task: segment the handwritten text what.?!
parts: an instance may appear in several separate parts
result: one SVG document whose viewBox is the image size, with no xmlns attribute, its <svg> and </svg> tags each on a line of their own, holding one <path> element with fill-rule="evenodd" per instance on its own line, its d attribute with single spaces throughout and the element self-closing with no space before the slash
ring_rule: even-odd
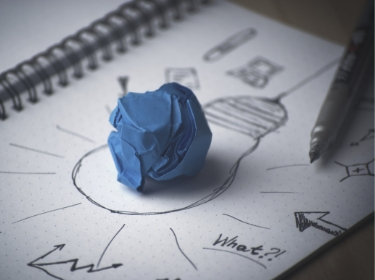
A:
<svg viewBox="0 0 375 280">
<path fill-rule="evenodd" d="M 269 249 L 264 249 L 263 245 L 261 245 L 254 247 L 250 247 L 245 245 L 239 244 L 237 240 L 238 236 L 236 236 L 230 239 L 228 237 L 224 238 L 222 238 L 222 233 L 213 244 L 214 247 L 218 245 L 222 247 L 226 247 L 230 248 L 235 249 L 235 251 L 246 253 L 249 253 L 256 256 L 260 259 L 266 257 L 268 261 L 272 261 L 275 258 L 285 253 L 286 251 L 287 250 L 282 250 L 278 248 L 274 247 L 268 250 Z"/>
</svg>

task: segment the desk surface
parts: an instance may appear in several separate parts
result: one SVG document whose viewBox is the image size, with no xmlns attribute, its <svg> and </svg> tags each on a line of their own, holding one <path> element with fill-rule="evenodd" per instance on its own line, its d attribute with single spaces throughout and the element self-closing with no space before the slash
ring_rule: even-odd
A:
<svg viewBox="0 0 375 280">
<path fill-rule="evenodd" d="M 289 0 L 231 0 L 233 2 L 276 20 L 315 35 L 334 42 L 345 45 L 348 39 L 360 13 L 362 7 L 366 0 L 315 0 L 311 1 Z M 360 226 L 347 236 L 340 240 L 296 270 L 286 278 L 292 280 L 309 280 L 318 279 L 322 280 L 347 279 L 374 279 L 374 221 L 372 217 L 370 220 Z"/>
</svg>

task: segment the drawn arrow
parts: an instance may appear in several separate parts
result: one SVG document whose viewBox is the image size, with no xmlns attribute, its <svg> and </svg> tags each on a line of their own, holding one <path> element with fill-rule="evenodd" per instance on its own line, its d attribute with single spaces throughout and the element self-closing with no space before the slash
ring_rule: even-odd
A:
<svg viewBox="0 0 375 280">
<path fill-rule="evenodd" d="M 98 272 L 104 270 L 121 267 L 122 265 L 121 263 L 113 264 L 111 266 L 100 268 L 94 269 L 95 265 L 93 264 L 86 265 L 82 266 L 77 266 L 79 259 L 77 258 L 64 261 L 53 262 L 43 263 L 35 263 L 38 261 L 43 259 L 47 256 L 53 253 L 54 251 L 59 250 L 61 251 L 64 248 L 65 244 L 60 244 L 62 245 L 55 245 L 53 250 L 50 251 L 40 257 L 29 263 L 27 265 L 41 270 L 52 277 L 61 280 L 63 280 L 63 278 L 57 276 L 49 272 L 47 269 L 43 268 L 45 266 L 58 265 L 63 264 L 72 263 L 70 270 L 71 271 L 73 272 L 77 270 L 87 269 L 88 274 L 89 273 Z"/>
<path fill-rule="evenodd" d="M 65 244 L 59 244 L 61 245 L 57 245 L 53 246 L 56 248 L 43 255 L 40 257 L 39 257 L 33 261 L 28 264 L 29 266 L 33 266 L 33 264 L 37 261 L 41 259 L 43 259 L 47 256 L 54 252 L 54 251 L 58 250 L 62 251 L 61 250 L 64 248 Z"/>
<path fill-rule="evenodd" d="M 295 212 L 294 215 L 295 215 L 296 225 L 300 232 L 304 232 L 303 231 L 311 226 L 324 231 L 335 236 L 337 236 L 347 230 L 347 229 L 339 226 L 333 223 L 323 219 L 323 217 L 324 217 L 330 213 L 331 212 Z"/>
<path fill-rule="evenodd" d="M 39 260 L 43 259 L 47 256 L 54 252 L 54 251 L 59 250 L 61 251 L 65 245 L 66 244 L 63 244 L 59 245 L 54 245 L 55 249 L 52 250 L 31 262 L 26 265 L 33 267 L 34 267 L 43 271 L 49 275 L 57 279 L 63 279 L 61 278 L 56 276 L 50 273 L 46 270 L 35 265 L 35 261 L 36 262 Z"/>
</svg>

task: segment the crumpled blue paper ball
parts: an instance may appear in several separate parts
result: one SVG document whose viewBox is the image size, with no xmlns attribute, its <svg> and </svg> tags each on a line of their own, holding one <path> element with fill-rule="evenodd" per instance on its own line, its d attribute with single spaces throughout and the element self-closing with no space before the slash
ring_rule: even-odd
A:
<svg viewBox="0 0 375 280">
<path fill-rule="evenodd" d="M 108 144 L 118 172 L 118 181 L 138 191 L 142 191 L 145 176 L 148 176 L 156 180 L 168 180 L 181 175 L 194 176 L 203 168 L 206 156 L 211 143 L 212 135 L 200 104 L 193 92 L 189 89 L 176 83 L 171 83 L 162 85 L 158 90 L 142 94 L 130 92 L 118 100 L 118 105 L 111 114 L 109 121 L 117 130 L 110 133 L 108 140 Z"/>
</svg>

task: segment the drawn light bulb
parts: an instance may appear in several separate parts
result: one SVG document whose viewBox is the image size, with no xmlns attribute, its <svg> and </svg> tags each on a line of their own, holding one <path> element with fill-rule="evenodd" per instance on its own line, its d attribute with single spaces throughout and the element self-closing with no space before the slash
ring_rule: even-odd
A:
<svg viewBox="0 0 375 280">
<path fill-rule="evenodd" d="M 136 215 L 155 215 L 187 210 L 209 202 L 225 192 L 232 184 L 236 176 L 240 162 L 257 148 L 262 138 L 284 125 L 288 119 L 286 109 L 280 100 L 304 85 L 337 64 L 338 60 L 331 62 L 290 89 L 272 98 L 245 96 L 226 97 L 214 100 L 202 106 L 205 112 L 213 133 L 213 141 L 207 157 L 206 164 L 201 173 L 192 178 L 178 178 L 174 180 L 159 182 L 146 179 L 145 194 L 140 194 L 121 184 L 116 181 L 117 173 L 107 145 L 103 145 L 90 151 L 81 157 L 74 167 L 72 173 L 73 184 L 84 197 L 96 206 L 115 214 Z M 248 149 L 239 154 L 231 153 L 231 145 L 239 145 L 243 148 L 243 143 L 248 144 Z M 226 137 L 225 141 L 215 141 L 215 137 Z M 215 136 L 217 129 L 222 130 L 222 133 Z M 229 145 L 224 144 L 229 141 Z M 240 150 L 236 148 L 236 153 Z"/>
<path fill-rule="evenodd" d="M 228 145 L 243 145 L 243 141 L 249 146 L 235 161 L 229 171 L 229 177 L 225 180 L 223 185 L 218 190 L 218 194 L 220 194 L 230 187 L 235 178 L 241 161 L 247 156 L 254 152 L 258 146 L 261 138 L 274 131 L 286 123 L 288 119 L 287 112 L 283 104 L 279 100 L 285 95 L 281 95 L 274 99 L 269 98 L 246 96 L 239 96 L 222 98 L 216 99 L 208 103 L 203 106 L 207 119 L 211 125 L 213 132 L 213 141 L 215 141 L 215 131 L 220 135 L 226 137 L 229 141 Z M 227 136 L 233 132 L 238 135 Z M 246 135 L 247 139 L 239 136 Z M 214 126 L 220 127 L 219 129 L 212 127 Z"/>
<path fill-rule="evenodd" d="M 247 96 L 237 96 L 217 99 L 203 106 L 207 118 L 210 123 L 250 136 L 256 142 L 269 133 L 277 129 L 287 121 L 287 113 L 285 107 L 280 102 L 280 98 L 271 99 L 267 98 Z"/>
<path fill-rule="evenodd" d="M 229 172 L 229 176 L 225 181 L 223 185 L 219 188 L 219 192 L 222 193 L 229 188 L 237 175 L 237 171 L 241 161 L 247 156 L 254 152 L 263 137 L 284 125 L 288 119 L 287 110 L 281 102 L 281 99 L 289 95 L 293 92 L 302 87 L 334 66 L 338 64 L 338 59 L 335 59 L 311 75 L 307 77 L 286 91 L 280 93 L 274 98 L 270 98 L 246 96 L 236 96 L 216 99 L 204 105 L 204 110 L 207 118 L 210 123 L 225 129 L 228 132 L 233 131 L 243 135 L 249 136 L 252 140 L 249 144 L 249 148 L 242 153 L 234 163 Z M 215 133 L 213 133 L 213 138 L 215 137 Z M 238 143 L 229 143 L 235 145 Z"/>
<path fill-rule="evenodd" d="M 235 134 L 242 134 L 247 139 L 246 143 L 251 142 L 248 149 L 238 158 L 233 153 L 228 157 L 222 154 L 216 159 L 206 162 L 206 166 L 198 176 L 189 179 L 185 178 L 170 181 L 160 182 L 149 180 L 144 188 L 148 190 L 141 199 L 140 194 L 132 192 L 125 186 L 120 186 L 116 179 L 116 171 L 113 165 L 107 145 L 101 146 L 84 155 L 75 166 L 72 173 L 73 182 L 79 192 L 95 205 L 114 213 L 130 215 L 149 215 L 162 214 L 184 210 L 199 206 L 212 200 L 227 190 L 233 182 L 242 159 L 253 152 L 259 144 L 261 138 L 283 125 L 287 120 L 287 112 L 284 106 L 280 103 L 279 98 L 274 99 L 244 96 L 216 99 L 203 106 L 208 121 L 226 130 L 230 130 Z M 218 156 L 222 151 L 214 148 L 210 150 L 211 156 Z M 90 174 L 98 174 L 96 178 L 91 178 Z M 220 144 L 224 141 L 216 141 L 215 147 Z M 114 179 L 108 183 L 108 178 Z M 228 167 L 230 170 L 228 176 Z"/>
</svg>

